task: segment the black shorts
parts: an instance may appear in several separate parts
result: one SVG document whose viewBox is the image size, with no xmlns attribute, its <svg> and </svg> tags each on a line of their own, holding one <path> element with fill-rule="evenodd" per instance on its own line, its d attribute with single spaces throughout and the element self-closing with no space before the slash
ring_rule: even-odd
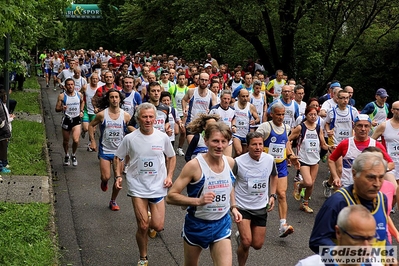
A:
<svg viewBox="0 0 399 266">
<path fill-rule="evenodd" d="M 72 118 L 67 116 L 63 116 L 61 124 L 63 130 L 69 131 L 73 130 L 71 129 L 76 126 L 81 124 L 81 120 L 80 116 L 79 116 Z"/>
<path fill-rule="evenodd" d="M 258 210 L 248 210 L 238 209 L 238 211 L 242 214 L 242 218 L 247 220 L 251 220 L 251 226 L 255 226 L 266 227 L 267 217 L 267 211 L 266 207 Z"/>
</svg>

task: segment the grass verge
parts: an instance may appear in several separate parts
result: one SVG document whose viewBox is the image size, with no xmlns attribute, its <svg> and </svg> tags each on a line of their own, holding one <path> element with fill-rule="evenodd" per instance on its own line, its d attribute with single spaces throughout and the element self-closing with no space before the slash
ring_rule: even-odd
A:
<svg viewBox="0 0 399 266">
<path fill-rule="evenodd" d="M 38 82 L 37 81 L 37 77 L 35 76 L 31 76 L 30 78 L 26 78 L 26 79 L 23 86 L 26 89 L 35 89 L 40 90 L 40 86 Z"/>
<path fill-rule="evenodd" d="M 57 265 L 55 260 L 57 252 L 52 242 L 48 226 L 49 220 L 50 205 L 41 203 L 16 204 L 0 202 L 0 230 L 1 234 L 0 249 L 0 265 Z"/>
<path fill-rule="evenodd" d="M 32 114 L 40 114 L 39 93 L 39 92 L 14 91 L 13 91 L 10 95 L 10 99 L 13 99 L 17 101 L 17 104 L 14 112 L 22 112 Z"/>
<path fill-rule="evenodd" d="M 41 265 L 45 266 L 58 264 L 58 258 L 59 254 L 50 225 L 52 220 L 52 206 L 49 204 L 39 203 L 19 204 L 4 202 L 0 202 L 0 230 L 1 234 L 0 247 L 0 265 Z M 45 146 L 45 129 L 44 125 L 40 123 L 16 119 L 12 123 L 12 138 L 9 144 L 8 157 L 13 175 L 47 175 L 47 168 L 44 154 L 43 153 Z M 27 112 L 31 114 L 40 114 L 39 92 L 25 91 L 23 92 L 13 92 L 11 98 L 18 100 L 16 112 Z M 26 82 L 23 88 L 40 88 L 36 78 L 31 78 L 32 82 Z"/>
<path fill-rule="evenodd" d="M 47 175 L 46 163 L 43 152 L 45 141 L 45 128 L 43 124 L 31 121 L 17 120 L 12 121 L 12 137 L 9 143 L 8 156 L 10 166 L 13 175 Z"/>
</svg>

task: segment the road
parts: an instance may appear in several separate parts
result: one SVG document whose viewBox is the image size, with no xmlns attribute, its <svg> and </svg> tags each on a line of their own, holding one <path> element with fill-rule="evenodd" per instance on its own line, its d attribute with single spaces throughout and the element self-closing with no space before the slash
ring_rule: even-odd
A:
<svg viewBox="0 0 399 266">
<path fill-rule="evenodd" d="M 62 163 L 64 155 L 62 147 L 61 123 L 61 114 L 55 112 L 55 104 L 60 91 L 55 91 L 51 88 L 46 88 L 43 79 L 39 79 L 42 89 L 44 117 L 47 131 L 53 178 L 55 217 L 61 256 L 61 265 L 87 266 L 92 265 L 100 266 L 117 265 L 136 265 L 139 257 L 138 249 L 135 239 L 136 223 L 130 198 L 126 196 L 125 186 L 120 193 L 117 201 L 121 210 L 113 213 L 108 207 L 111 191 L 103 192 L 100 188 L 100 175 L 97 154 L 86 151 L 88 138 L 81 140 L 77 153 L 78 167 L 69 166 L 64 167 Z M 296 229 L 293 234 L 283 239 L 278 237 L 278 225 L 279 221 L 277 208 L 271 212 L 268 218 L 265 244 L 261 250 L 250 250 L 247 265 L 295 265 L 298 260 L 313 254 L 308 247 L 308 241 L 315 216 L 325 199 L 322 194 L 322 180 L 327 177 L 328 173 L 325 163 L 321 163 L 314 193 L 310 205 L 314 210 L 315 214 L 308 214 L 299 210 L 299 203 L 292 198 L 294 169 L 290 168 L 288 194 L 288 222 Z M 148 255 L 149 265 L 156 266 L 183 265 L 183 241 L 181 237 L 181 231 L 183 223 L 184 212 L 180 207 L 166 205 L 165 230 L 159 234 L 156 239 L 150 239 Z M 203 250 L 200 260 L 200 265 L 212 265 L 209 250 Z M 183 157 L 178 157 L 175 172 L 175 179 L 180 172 L 185 162 Z M 232 241 L 233 255 L 233 265 L 237 265 L 237 260 L 235 252 L 237 245 L 234 237 Z M 392 217 L 398 225 L 398 214 Z M 233 234 L 237 226 L 233 225 Z"/>
</svg>

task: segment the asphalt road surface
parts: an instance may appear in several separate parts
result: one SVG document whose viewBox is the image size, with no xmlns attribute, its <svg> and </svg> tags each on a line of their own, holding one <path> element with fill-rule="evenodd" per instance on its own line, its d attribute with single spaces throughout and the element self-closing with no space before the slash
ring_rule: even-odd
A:
<svg viewBox="0 0 399 266">
<path fill-rule="evenodd" d="M 48 137 L 53 177 L 53 188 L 55 196 L 55 215 L 62 265 L 86 266 L 93 265 L 99 266 L 118 265 L 136 265 L 139 257 L 138 249 L 135 239 L 136 223 L 130 198 L 126 196 L 126 184 L 116 199 L 121 209 L 117 212 L 111 211 L 108 206 L 111 194 L 111 189 L 104 193 L 100 188 L 100 174 L 97 154 L 86 150 L 88 137 L 81 139 L 77 153 L 78 167 L 68 166 L 64 167 L 62 163 L 64 156 L 60 123 L 62 114 L 55 112 L 55 106 L 60 90 L 54 91 L 52 87 L 46 89 L 44 79 L 39 78 L 42 89 L 44 116 Z M 278 238 L 278 228 L 279 220 L 277 207 L 268 215 L 266 238 L 262 250 L 251 249 L 248 260 L 246 265 L 294 265 L 301 259 L 313 254 L 308 247 L 308 242 L 315 216 L 325 199 L 322 193 L 322 182 L 328 175 L 326 163 L 321 163 L 314 192 L 309 205 L 315 212 L 311 215 L 299 210 L 299 202 L 295 201 L 292 195 L 295 170 L 291 167 L 289 176 L 288 199 L 288 223 L 294 227 L 295 233 L 285 238 Z M 185 213 L 180 207 L 166 205 L 165 230 L 154 239 L 150 239 L 148 251 L 149 265 L 156 266 L 183 265 L 183 241 L 181 237 L 181 231 Z M 209 250 L 203 250 L 200 259 L 200 265 L 212 265 Z M 177 164 L 174 177 L 177 177 L 185 163 L 184 157 L 177 157 Z M 232 237 L 233 265 L 237 265 L 236 249 L 237 245 L 234 237 Z M 398 213 L 392 216 L 395 223 L 399 225 Z M 233 235 L 237 229 L 233 223 Z"/>
</svg>

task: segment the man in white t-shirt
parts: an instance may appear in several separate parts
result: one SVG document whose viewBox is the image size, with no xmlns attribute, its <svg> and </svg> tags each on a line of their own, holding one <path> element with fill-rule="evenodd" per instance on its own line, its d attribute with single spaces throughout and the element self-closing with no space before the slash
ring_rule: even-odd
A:
<svg viewBox="0 0 399 266">
<path fill-rule="evenodd" d="M 147 232 L 152 239 L 156 236 L 156 232 L 164 230 L 165 208 L 164 197 L 167 193 L 167 189 L 172 185 L 172 179 L 176 163 L 176 156 L 168 135 L 158 130 L 154 130 L 154 125 L 157 111 L 154 105 L 150 103 L 143 103 L 137 107 L 135 118 L 140 128 L 136 130 L 124 137 L 115 154 L 114 161 L 114 167 L 116 174 L 116 179 L 115 184 L 117 189 L 122 189 L 122 174 L 120 165 L 123 159 L 129 156 L 129 166 L 126 170 L 127 194 L 132 200 L 133 207 L 138 227 L 136 234 L 136 239 L 140 255 L 139 265 L 148 265 L 148 259 L 147 254 L 148 242 Z"/>
<path fill-rule="evenodd" d="M 273 209 L 277 198 L 276 191 L 278 179 L 276 166 L 273 155 L 263 153 L 263 134 L 259 132 L 250 132 L 247 136 L 248 153 L 235 158 L 236 164 L 232 171 L 236 175 L 235 190 L 236 207 L 243 217 L 241 222 L 237 224 L 238 230 L 236 233 L 236 237 L 238 244 L 237 254 L 238 260 L 238 264 L 241 266 L 245 265 L 249 254 L 250 246 L 257 250 L 261 249 L 263 245 L 266 233 L 267 213 Z"/>
</svg>

